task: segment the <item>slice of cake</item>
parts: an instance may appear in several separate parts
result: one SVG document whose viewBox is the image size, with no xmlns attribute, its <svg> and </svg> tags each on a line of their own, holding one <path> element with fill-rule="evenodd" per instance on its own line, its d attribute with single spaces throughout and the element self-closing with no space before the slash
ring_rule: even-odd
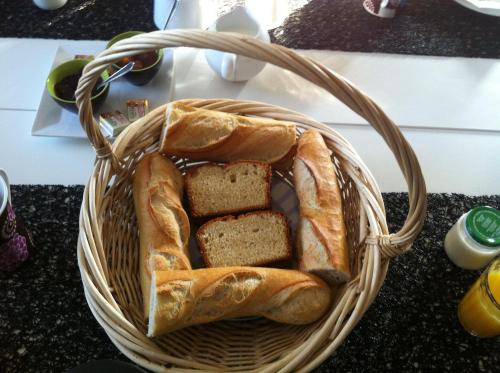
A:
<svg viewBox="0 0 500 373">
<path fill-rule="evenodd" d="M 292 254 L 287 219 L 282 213 L 274 211 L 257 211 L 237 216 L 227 216 L 211 220 L 200 227 L 196 234 L 196 238 L 206 267 L 249 266 L 265 265 L 271 263 L 290 259 Z"/>
<path fill-rule="evenodd" d="M 270 190 L 271 186 L 271 166 L 266 163 L 254 161 L 241 161 L 222 165 L 209 163 L 190 169 L 185 178 L 186 191 L 192 216 L 197 217 L 217 216 L 248 211 L 270 208 L 271 202 Z"/>
</svg>

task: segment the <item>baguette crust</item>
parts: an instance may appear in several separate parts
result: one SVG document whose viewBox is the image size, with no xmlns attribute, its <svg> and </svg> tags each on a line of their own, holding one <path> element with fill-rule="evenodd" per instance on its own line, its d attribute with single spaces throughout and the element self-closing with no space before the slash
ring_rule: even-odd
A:
<svg viewBox="0 0 500 373">
<path fill-rule="evenodd" d="M 206 246 L 202 237 L 203 237 L 204 231 L 212 224 L 219 221 L 228 221 L 235 220 L 249 216 L 258 215 L 265 215 L 270 213 L 270 211 L 255 211 L 239 215 L 236 217 L 232 215 L 225 216 L 213 219 L 202 225 L 198 230 L 196 234 L 196 238 L 200 252 L 206 267 L 211 268 L 216 267 L 210 261 Z M 247 266 L 264 266 L 273 263 L 281 262 L 292 259 L 293 254 L 292 249 L 290 233 L 288 228 L 286 232 L 287 251 L 286 254 L 281 257 L 274 258 L 272 262 L 266 260 L 256 261 L 251 264 L 247 264 Z M 281 212 L 272 210 L 272 214 L 279 217 L 282 221 L 284 225 L 288 227 L 288 221 L 286 216 Z"/>
<path fill-rule="evenodd" d="M 298 232 L 298 245 L 299 266 L 301 270 L 317 274 L 332 285 L 350 280 L 349 256 L 346 235 L 346 229 L 343 216 L 341 194 L 330 153 L 321 135 L 315 130 L 306 130 L 299 139 L 297 153 L 294 163 L 294 181 L 300 205 L 300 222 Z"/>
<path fill-rule="evenodd" d="M 157 271 L 153 274 L 151 305 L 148 336 L 156 336 L 195 324 L 202 324 L 228 318 L 251 316 L 261 316 L 279 322 L 299 325 L 314 322 L 324 315 L 331 302 L 331 291 L 323 281 L 312 275 L 298 271 L 267 268 L 243 267 L 227 267 L 181 271 Z"/>
<path fill-rule="evenodd" d="M 185 178 L 185 185 L 190 212 L 192 217 L 197 218 L 204 218 L 248 211 L 269 209 L 271 206 L 271 186 L 272 170 L 268 163 L 256 161 L 239 161 L 234 163 L 224 164 L 216 164 L 212 163 L 199 165 L 191 168 L 187 171 Z M 244 209 L 238 208 L 221 210 L 216 213 L 210 214 L 206 214 L 201 211 L 196 210 L 196 204 L 193 198 L 193 192 L 192 180 L 199 171 L 200 168 L 209 167 L 218 167 L 229 170 L 234 167 L 238 166 L 243 163 L 254 164 L 260 167 L 266 167 L 267 169 L 265 180 L 267 187 L 266 200 L 264 204 L 249 205 Z"/>
<path fill-rule="evenodd" d="M 153 153 L 145 156 L 138 164 L 135 171 L 133 186 L 134 203 L 139 227 L 140 249 L 140 275 L 145 318 L 149 315 L 149 301 L 151 282 L 151 273 L 155 270 L 184 269 L 191 269 L 189 258 L 188 244 L 190 232 L 190 227 L 188 217 L 181 204 L 183 189 L 183 181 L 181 173 L 171 161 L 165 158 L 158 153 Z"/>
<path fill-rule="evenodd" d="M 295 124 L 269 119 L 248 117 L 216 111 L 196 108 L 177 102 L 167 104 L 166 115 L 166 121 L 161 135 L 160 152 L 170 155 L 189 158 L 195 160 L 205 160 L 227 162 L 242 160 L 255 160 L 270 163 L 275 167 L 283 169 L 289 168 L 294 153 L 296 142 Z"/>
</svg>

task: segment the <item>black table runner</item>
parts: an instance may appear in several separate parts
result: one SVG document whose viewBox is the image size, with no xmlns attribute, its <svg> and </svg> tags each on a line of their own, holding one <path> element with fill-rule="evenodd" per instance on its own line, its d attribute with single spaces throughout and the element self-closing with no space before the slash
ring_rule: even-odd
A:
<svg viewBox="0 0 500 373">
<path fill-rule="evenodd" d="M 462 213 L 475 206 L 482 205 L 500 206 L 500 196 L 472 197 L 455 194 L 430 194 L 428 213 L 424 228 L 410 252 L 393 260 L 385 283 L 375 302 L 336 353 L 319 367 L 318 372 L 339 371 L 367 372 L 372 371 L 451 371 L 455 372 L 496 371 L 500 363 L 500 338 L 482 340 L 468 335 L 461 327 L 456 316 L 458 302 L 480 272 L 460 270 L 449 261 L 442 247 L 445 234 Z M 18 215 L 26 221 L 37 246 L 30 260 L 12 274 L 0 273 L 0 372 L 61 372 L 73 366 L 95 359 L 111 359 L 128 360 L 113 345 L 92 315 L 85 301 L 76 256 L 79 212 L 83 190 L 82 186 L 20 186 L 13 186 L 13 204 Z M 403 224 L 407 209 L 407 195 L 403 193 L 384 194 L 391 233 Z"/>
</svg>

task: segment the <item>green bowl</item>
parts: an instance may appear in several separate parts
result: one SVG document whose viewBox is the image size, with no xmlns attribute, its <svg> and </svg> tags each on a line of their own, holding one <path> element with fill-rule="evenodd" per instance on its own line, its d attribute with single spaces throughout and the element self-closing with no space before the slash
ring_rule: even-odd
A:
<svg viewBox="0 0 500 373">
<path fill-rule="evenodd" d="M 66 100 L 57 96 L 55 92 L 55 85 L 67 76 L 80 72 L 90 60 L 80 59 L 75 59 L 64 62 L 51 71 L 46 82 L 46 88 L 50 95 L 54 100 L 57 103 L 64 108 L 76 113 L 78 109 L 76 105 L 76 100 Z M 92 110 L 97 111 L 104 101 L 108 94 L 109 90 L 109 84 L 106 84 L 97 94 L 91 97 Z M 110 76 L 106 70 L 100 75 L 103 80 L 107 79 Z"/>
<path fill-rule="evenodd" d="M 140 86 L 140 85 L 144 85 L 151 81 L 158 72 L 161 66 L 161 62 L 164 54 L 162 49 L 158 49 L 158 57 L 154 64 L 142 69 L 133 70 L 124 75 L 124 78 L 131 82 L 132 84 Z M 107 49 L 117 42 L 124 39 L 132 37 L 137 35 L 145 33 L 141 31 L 129 31 L 117 35 L 114 37 L 107 43 L 106 48 Z M 122 67 L 118 65 L 113 63 L 113 68 L 118 69 Z"/>
</svg>

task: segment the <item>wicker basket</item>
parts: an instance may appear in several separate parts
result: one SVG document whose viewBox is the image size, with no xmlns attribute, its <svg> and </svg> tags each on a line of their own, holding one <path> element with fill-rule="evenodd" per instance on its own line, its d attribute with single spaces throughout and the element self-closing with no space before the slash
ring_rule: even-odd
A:
<svg viewBox="0 0 500 373">
<path fill-rule="evenodd" d="M 375 103 L 344 79 L 325 67 L 286 48 L 235 35 L 189 30 L 173 30 L 143 34 L 117 43 L 86 66 L 77 91 L 80 120 L 97 154 L 93 173 L 85 189 L 80 216 L 78 258 L 86 299 L 94 316 L 120 351 L 139 365 L 154 371 L 240 371 L 273 372 L 310 371 L 334 352 L 357 323 L 375 298 L 385 278 L 390 258 L 408 250 L 422 227 L 426 206 L 425 184 L 416 156 L 400 131 Z M 400 232 L 389 235 L 381 193 L 370 172 L 351 145 L 339 134 L 330 128 L 301 114 L 263 103 L 222 99 L 202 100 L 184 100 L 191 105 L 221 111 L 286 120 L 295 122 L 300 132 L 307 128 L 315 128 L 322 133 L 328 146 L 333 152 L 332 161 L 337 165 L 344 203 L 344 211 L 352 260 L 353 280 L 341 288 L 330 311 L 320 321 L 304 326 L 283 325 L 264 319 L 232 320 L 191 327 L 153 339 L 146 338 L 146 326 L 141 314 L 142 304 L 138 272 L 138 236 L 131 187 L 134 167 L 144 154 L 157 150 L 165 113 L 165 106 L 157 108 L 128 127 L 112 145 L 102 136 L 94 119 L 89 99 L 91 90 L 103 70 L 121 58 L 160 48 L 181 46 L 216 49 L 259 59 L 291 71 L 328 91 L 369 122 L 384 139 L 394 154 L 409 186 L 409 214 Z M 183 171 L 191 164 L 183 159 L 174 159 Z M 291 174 L 279 174 L 289 181 Z"/>
</svg>

